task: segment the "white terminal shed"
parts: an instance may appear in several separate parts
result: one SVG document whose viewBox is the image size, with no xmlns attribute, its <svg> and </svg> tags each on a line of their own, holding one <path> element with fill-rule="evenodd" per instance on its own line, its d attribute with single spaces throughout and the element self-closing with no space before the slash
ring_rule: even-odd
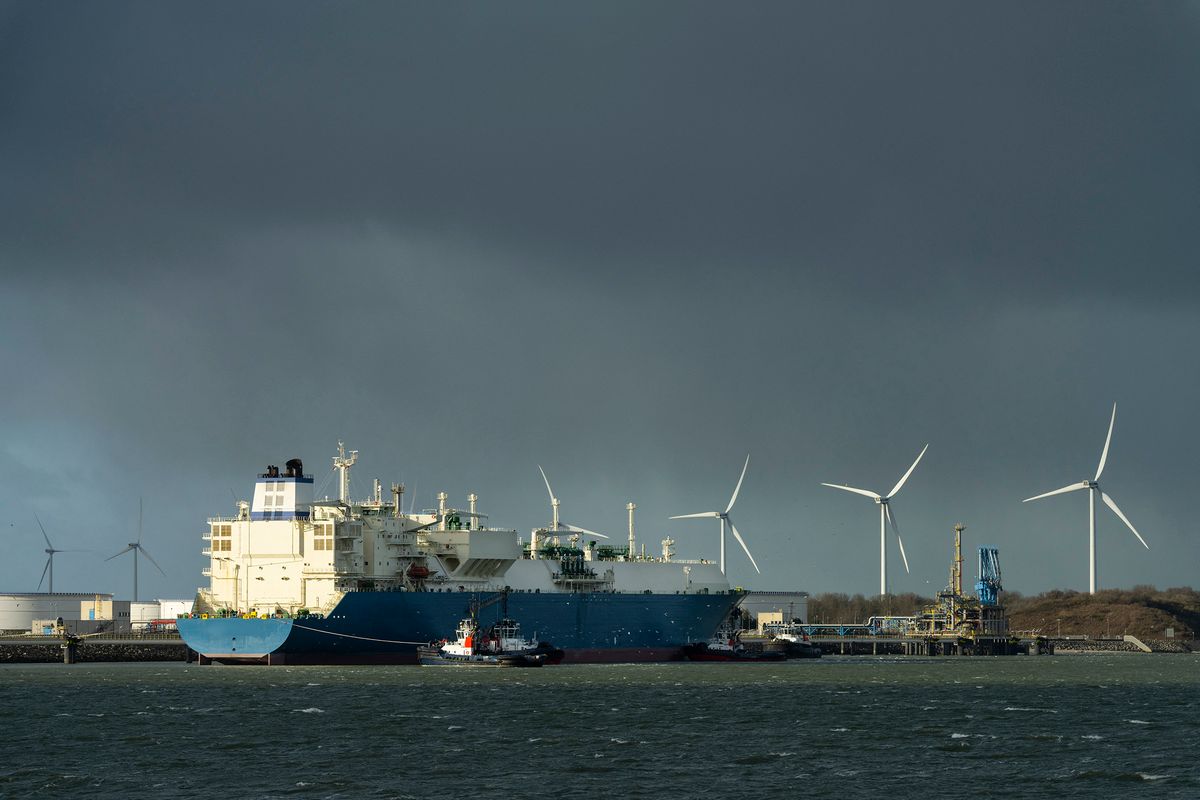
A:
<svg viewBox="0 0 1200 800">
<path fill-rule="evenodd" d="M 80 633 L 139 630 L 149 627 L 152 623 L 167 620 L 173 621 L 178 615 L 192 612 L 193 600 L 160 600 L 135 602 L 116 600 L 111 593 L 56 593 L 0 593 L 0 632 L 47 633 L 60 618 L 69 631 Z"/>
<path fill-rule="evenodd" d="M 35 620 L 56 620 L 60 618 L 65 622 L 104 622 L 113 620 L 113 595 L 100 593 L 80 593 L 57 592 L 53 593 L 0 593 L 0 631 L 11 632 L 29 632 Z"/>
</svg>

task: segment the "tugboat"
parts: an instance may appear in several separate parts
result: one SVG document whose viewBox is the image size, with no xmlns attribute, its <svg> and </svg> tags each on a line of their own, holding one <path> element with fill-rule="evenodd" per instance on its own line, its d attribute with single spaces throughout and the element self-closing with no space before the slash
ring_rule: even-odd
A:
<svg viewBox="0 0 1200 800">
<path fill-rule="evenodd" d="M 481 629 L 478 620 L 479 611 L 496 600 L 484 604 L 472 603 L 468 617 L 460 621 L 454 641 L 442 640 L 418 648 L 418 662 L 425 666 L 472 666 L 539 667 L 545 664 L 557 664 L 563 660 L 564 652 L 547 642 L 535 642 L 523 638 L 519 623 L 507 615 L 507 590 L 497 599 L 504 604 L 501 619 L 486 629 Z"/>
<path fill-rule="evenodd" d="M 820 647 L 812 642 L 807 634 L 798 625 L 788 625 L 776 629 L 774 633 L 775 640 L 784 643 L 784 652 L 787 658 L 820 658 L 822 654 Z"/>
<path fill-rule="evenodd" d="M 756 651 L 748 649 L 739 639 L 738 635 L 724 627 L 707 642 L 696 642 L 686 645 L 683 649 L 684 657 L 691 661 L 748 662 L 780 661 L 786 659 L 786 653 L 782 650 L 766 650 Z"/>
<path fill-rule="evenodd" d="M 545 643 L 538 643 L 522 638 L 519 623 L 506 617 L 485 630 L 480 628 L 475 615 L 464 619 L 459 623 L 454 641 L 433 642 L 418 648 L 418 659 L 422 666 L 485 666 L 508 667 L 539 667 L 546 663 L 557 663 L 562 660 L 563 652 Z"/>
</svg>

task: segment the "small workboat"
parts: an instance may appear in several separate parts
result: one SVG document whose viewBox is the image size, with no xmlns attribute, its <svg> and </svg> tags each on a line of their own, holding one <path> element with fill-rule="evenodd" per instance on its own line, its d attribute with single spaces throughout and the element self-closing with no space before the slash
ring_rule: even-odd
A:
<svg viewBox="0 0 1200 800">
<path fill-rule="evenodd" d="M 822 654 L 820 647 L 812 642 L 807 633 L 798 626 L 790 625 L 776 629 L 774 639 L 784 645 L 784 651 L 787 658 L 820 658 Z"/>
<path fill-rule="evenodd" d="M 684 646 L 683 651 L 684 657 L 691 661 L 748 662 L 781 661 L 787 657 L 783 649 L 759 650 L 750 650 L 739 639 L 737 633 L 722 629 L 707 642 L 695 642 Z"/>
</svg>

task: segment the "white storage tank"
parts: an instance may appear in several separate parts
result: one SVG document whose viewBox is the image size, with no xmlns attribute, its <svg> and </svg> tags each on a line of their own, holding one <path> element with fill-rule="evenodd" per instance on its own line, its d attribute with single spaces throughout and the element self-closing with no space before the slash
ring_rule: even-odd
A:
<svg viewBox="0 0 1200 800">
<path fill-rule="evenodd" d="M 15 632 L 29 632 L 35 620 L 42 620 L 63 618 L 64 622 L 86 620 L 103 621 L 112 617 L 104 615 L 107 609 L 111 615 L 112 594 L 95 593 L 0 593 L 0 631 Z"/>
</svg>

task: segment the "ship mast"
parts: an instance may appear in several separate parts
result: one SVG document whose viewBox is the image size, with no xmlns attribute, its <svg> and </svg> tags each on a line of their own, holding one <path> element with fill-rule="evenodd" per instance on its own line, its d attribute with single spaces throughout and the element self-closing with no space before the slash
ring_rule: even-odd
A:
<svg viewBox="0 0 1200 800">
<path fill-rule="evenodd" d="M 352 465 L 357 461 L 358 450 L 351 451 L 349 457 L 346 456 L 343 441 L 338 441 L 338 456 L 333 458 L 333 466 L 339 473 L 339 503 L 349 505 L 349 472 Z"/>
<path fill-rule="evenodd" d="M 628 513 L 628 547 L 627 560 L 633 560 L 634 556 L 635 548 L 634 517 L 634 511 L 637 506 L 633 502 L 629 502 L 626 506 Z"/>
<path fill-rule="evenodd" d="M 393 517 L 399 518 L 402 513 L 402 498 L 405 488 L 404 483 L 392 483 L 391 488 L 394 499 Z"/>
</svg>

